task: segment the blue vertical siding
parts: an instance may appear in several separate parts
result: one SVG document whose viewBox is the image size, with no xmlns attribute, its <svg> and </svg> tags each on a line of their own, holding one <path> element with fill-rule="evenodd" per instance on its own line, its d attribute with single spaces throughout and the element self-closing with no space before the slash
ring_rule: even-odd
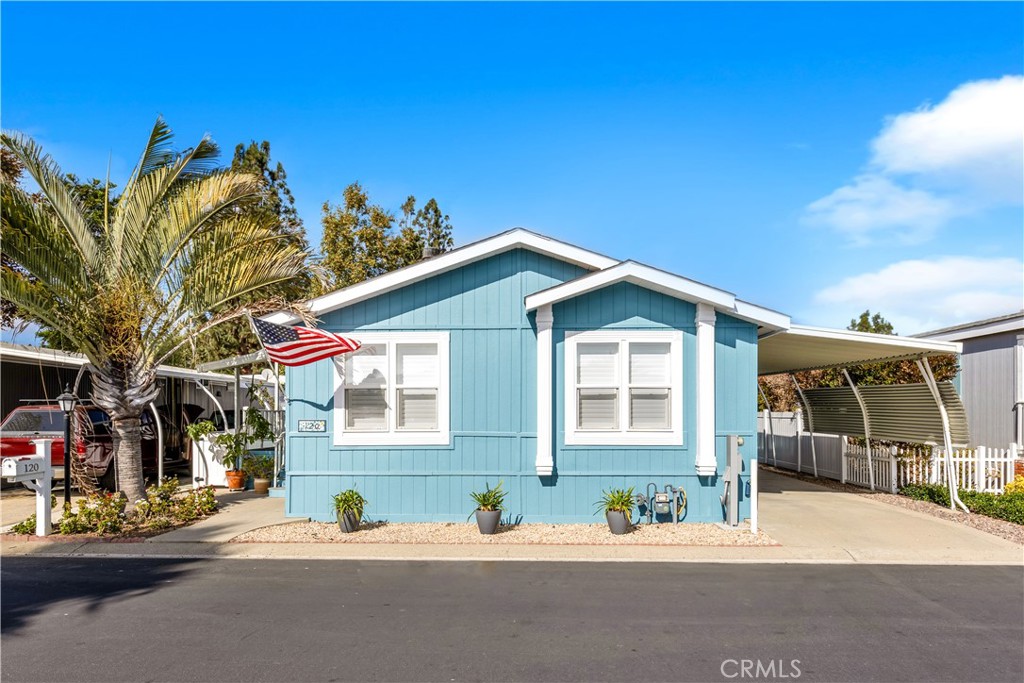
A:
<svg viewBox="0 0 1024 683">
<path fill-rule="evenodd" d="M 332 494 L 354 485 L 369 499 L 368 517 L 393 521 L 464 521 L 472 506 L 468 493 L 503 479 L 510 513 L 526 522 L 594 522 L 593 505 L 604 489 L 615 486 L 645 487 L 648 481 L 685 486 L 689 499 L 688 521 L 719 521 L 721 484 L 717 479 L 697 480 L 691 446 L 695 411 L 695 306 L 630 284 L 616 285 L 554 306 L 556 478 L 538 478 L 535 473 L 536 334 L 532 316 L 524 313 L 524 296 L 586 274 L 580 267 L 518 248 L 324 315 L 322 328 L 353 333 L 360 331 L 449 331 L 451 362 L 451 444 L 442 446 L 334 447 L 332 438 L 334 369 L 330 361 L 289 369 L 287 514 L 330 521 Z M 682 330 L 684 446 L 680 447 L 565 447 L 563 416 L 565 331 L 605 328 Z M 724 434 L 737 433 L 753 438 L 755 425 L 756 327 L 720 314 L 716 328 L 718 388 L 717 400 L 720 470 L 725 466 Z M 296 430 L 299 419 L 328 419 L 327 434 L 299 434 Z"/>
</svg>

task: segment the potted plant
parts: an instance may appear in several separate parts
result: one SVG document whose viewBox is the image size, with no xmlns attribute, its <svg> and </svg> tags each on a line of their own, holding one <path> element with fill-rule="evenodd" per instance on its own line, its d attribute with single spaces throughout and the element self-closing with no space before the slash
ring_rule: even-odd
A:
<svg viewBox="0 0 1024 683">
<path fill-rule="evenodd" d="M 333 497 L 334 506 L 337 514 L 339 526 L 343 533 L 351 533 L 358 529 L 363 511 L 367 502 L 357 490 L 353 488 L 341 492 Z"/>
<path fill-rule="evenodd" d="M 507 493 L 502 490 L 502 480 L 497 485 L 482 492 L 474 492 L 469 495 L 477 505 L 475 511 L 476 519 L 480 533 L 486 535 L 494 534 L 500 522 L 501 513 L 504 509 L 504 499 Z"/>
<path fill-rule="evenodd" d="M 250 454 L 243 460 L 243 469 L 247 474 L 253 478 L 253 489 L 256 494 L 267 494 L 274 474 L 274 457 L 263 454 Z"/>
<path fill-rule="evenodd" d="M 225 475 L 229 490 L 235 491 L 245 489 L 246 474 L 240 466 L 248 459 L 249 447 L 254 443 L 275 438 L 273 431 L 268 420 L 254 408 L 246 412 L 245 422 L 233 431 L 218 434 L 212 438 L 212 442 L 220 448 L 220 460 L 226 470 Z M 215 424 L 207 419 L 189 425 L 186 430 L 190 438 L 196 441 L 211 434 L 217 430 Z"/>
<path fill-rule="evenodd" d="M 603 510 L 611 533 L 618 535 L 627 533 L 631 527 L 631 522 L 634 505 L 634 490 L 632 486 L 628 489 L 612 489 L 602 492 L 602 499 L 597 502 L 598 512 Z"/>
</svg>

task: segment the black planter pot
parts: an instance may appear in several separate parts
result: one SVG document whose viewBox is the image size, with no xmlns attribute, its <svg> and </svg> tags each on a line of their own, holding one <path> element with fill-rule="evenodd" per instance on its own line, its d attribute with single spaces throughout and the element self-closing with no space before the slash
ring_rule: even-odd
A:
<svg viewBox="0 0 1024 683">
<path fill-rule="evenodd" d="M 360 520 L 358 516 L 351 512 L 338 512 L 338 523 L 340 528 L 343 533 L 350 533 L 355 531 L 359 528 Z"/>
<path fill-rule="evenodd" d="M 611 533 L 615 535 L 627 534 L 631 527 L 630 520 L 624 512 L 618 511 L 606 511 L 606 519 Z"/>
<path fill-rule="evenodd" d="M 501 510 L 489 511 L 476 510 L 475 514 L 480 534 L 489 535 L 495 534 L 500 522 Z"/>
</svg>

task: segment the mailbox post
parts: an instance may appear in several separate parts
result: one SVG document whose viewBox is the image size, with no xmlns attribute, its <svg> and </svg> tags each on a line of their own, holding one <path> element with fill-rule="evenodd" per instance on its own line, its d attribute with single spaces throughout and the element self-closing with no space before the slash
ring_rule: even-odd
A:
<svg viewBox="0 0 1024 683">
<path fill-rule="evenodd" d="M 50 459 L 51 439 L 42 439 L 31 442 L 36 446 L 36 455 L 10 457 L 3 460 L 0 475 L 9 482 L 20 482 L 36 493 L 36 536 L 48 536 L 51 531 L 51 474 Z"/>
</svg>

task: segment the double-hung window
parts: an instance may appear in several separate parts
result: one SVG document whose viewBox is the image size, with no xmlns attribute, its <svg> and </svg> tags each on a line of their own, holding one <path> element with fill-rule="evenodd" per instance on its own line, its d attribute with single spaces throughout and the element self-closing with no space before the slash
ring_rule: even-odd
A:
<svg viewBox="0 0 1024 683">
<path fill-rule="evenodd" d="M 566 368 L 565 425 L 565 444 L 572 445 L 682 445 L 682 334 L 677 331 L 601 331 L 567 332 L 565 347 Z"/>
<path fill-rule="evenodd" d="M 363 344 L 360 351 L 341 357 L 335 396 L 335 445 L 445 445 L 449 443 L 449 333 L 397 333 L 357 333 L 353 335 Z"/>
</svg>

